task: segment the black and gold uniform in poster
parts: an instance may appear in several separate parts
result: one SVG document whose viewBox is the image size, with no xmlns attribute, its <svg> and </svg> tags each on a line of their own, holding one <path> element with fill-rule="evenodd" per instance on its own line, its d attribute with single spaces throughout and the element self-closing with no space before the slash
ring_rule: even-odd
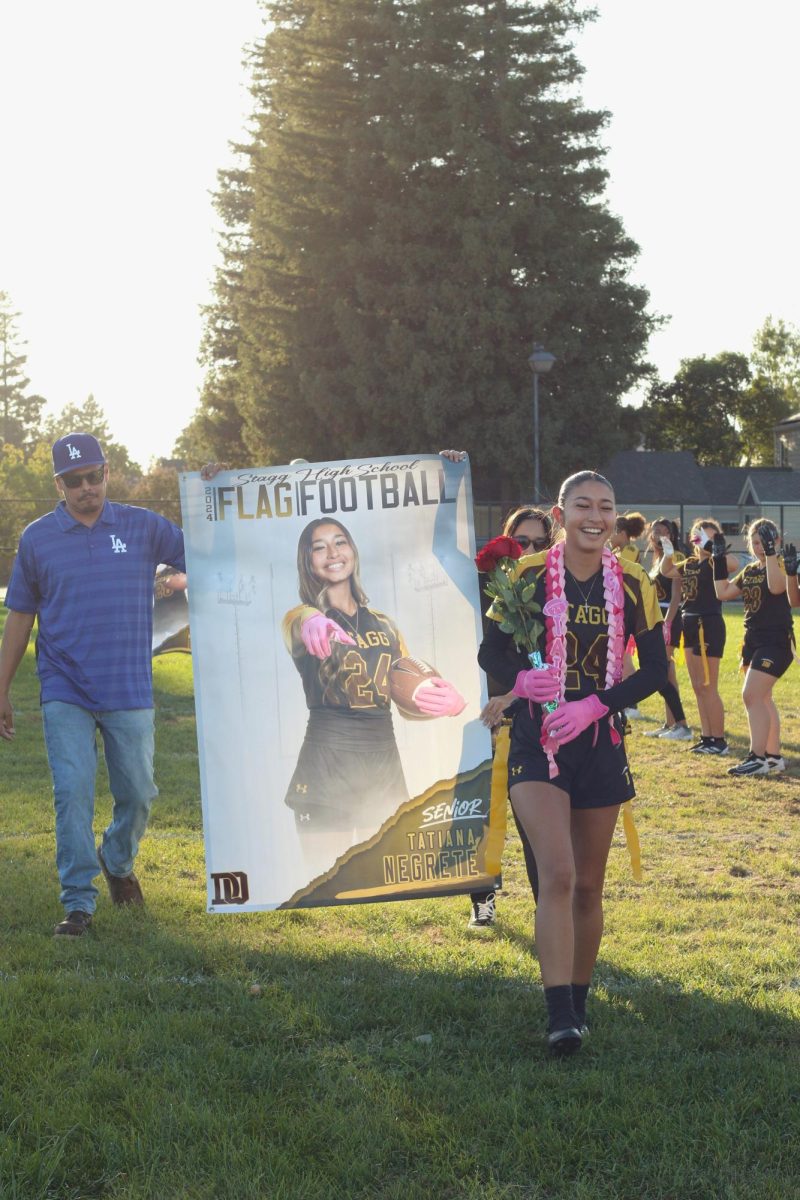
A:
<svg viewBox="0 0 800 1200">
<path fill-rule="evenodd" d="M 182 498 L 187 547 L 210 911 L 303 907 L 466 892 L 498 885 L 506 803 L 490 802 L 490 737 L 479 721 L 486 685 L 476 663 L 480 616 L 468 465 L 429 456 L 229 471 L 208 483 L 193 475 L 184 476 Z"/>
</svg>

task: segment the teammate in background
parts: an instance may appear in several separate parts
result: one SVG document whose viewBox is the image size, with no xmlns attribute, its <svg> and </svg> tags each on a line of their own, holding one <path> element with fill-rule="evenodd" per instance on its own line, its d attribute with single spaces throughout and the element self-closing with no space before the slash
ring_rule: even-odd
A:
<svg viewBox="0 0 800 1200">
<path fill-rule="evenodd" d="M 613 534 L 609 541 L 612 550 L 622 559 L 636 563 L 641 563 L 641 553 L 634 540 L 642 535 L 647 523 L 643 515 L 637 512 L 628 512 L 616 518 Z M 636 671 L 633 656 L 634 645 L 630 641 L 625 650 L 623 669 L 623 679 L 628 677 Z M 626 734 L 630 731 L 627 721 L 645 719 L 636 705 L 625 710 L 626 726 Z"/>
<path fill-rule="evenodd" d="M 540 553 L 552 545 L 555 529 L 552 517 L 542 509 L 530 506 L 521 506 L 507 516 L 502 529 L 503 536 L 513 537 L 522 547 L 524 554 Z M 513 719 L 514 711 L 525 703 L 511 691 L 506 691 L 489 675 L 488 682 L 490 699 L 481 714 L 481 721 L 493 731 L 505 721 Z M 494 924 L 496 915 L 496 897 L 493 891 L 471 893 L 472 912 L 468 927 L 473 930 L 489 928 Z M 523 828 L 512 808 L 512 812 L 522 845 L 526 870 L 534 897 L 538 899 L 538 878 L 534 853 Z M 508 648 L 509 668 L 516 666 L 516 672 L 530 668 L 528 657 L 511 642 Z"/>
<path fill-rule="evenodd" d="M 391 664 L 409 653 L 394 620 L 371 608 L 361 582 L 358 551 L 347 529 L 337 520 L 324 518 L 311 521 L 300 534 L 297 553 L 300 605 L 288 612 L 283 621 L 283 636 L 303 683 L 310 716 L 298 761 L 284 800 L 295 813 L 296 825 L 310 869 L 316 874 L 332 865 L 342 852 L 370 836 L 409 798 L 392 726 L 389 675 Z M 421 719 L 459 715 L 466 703 L 451 683 L 437 677 L 418 692 L 414 700 Z"/>
<path fill-rule="evenodd" d="M 668 681 L 659 693 L 665 701 L 665 722 L 661 727 L 646 732 L 644 736 L 680 741 L 692 740 L 692 733 L 686 720 L 678 689 L 677 673 L 674 658 L 675 649 L 679 646 L 682 630 L 680 607 L 681 591 L 681 582 L 679 578 L 668 578 L 661 573 L 661 562 L 663 557 L 662 538 L 674 547 L 679 544 L 679 531 L 675 521 L 662 517 L 651 523 L 648 535 L 648 545 L 651 556 L 650 578 L 655 588 L 663 619 L 663 630 L 668 662 Z"/>
<path fill-rule="evenodd" d="M 614 526 L 614 531 L 609 541 L 610 546 L 621 558 L 631 562 L 641 563 L 641 552 L 635 543 L 635 539 L 640 538 L 647 525 L 646 518 L 639 512 L 628 512 L 617 517 Z"/>
<path fill-rule="evenodd" d="M 722 601 L 744 599 L 744 641 L 742 651 L 742 666 L 747 669 L 742 693 L 750 732 L 750 751 L 745 759 L 727 771 L 733 777 L 776 774 L 786 770 L 780 747 L 780 718 L 772 696 L 775 683 L 788 669 L 792 662 L 793 641 L 792 616 L 787 591 L 786 577 L 776 554 L 780 539 L 777 528 L 770 520 L 757 519 L 746 530 L 747 544 L 756 561 L 747 565 L 732 579 L 728 581 L 725 540 L 723 534 L 714 534 L 712 557 L 716 595 Z"/>
<path fill-rule="evenodd" d="M 542 607 L 546 621 L 542 644 L 549 670 L 516 669 L 508 654 L 510 637 L 495 622 L 488 628 L 479 653 L 479 664 L 505 687 L 529 702 L 514 714 L 508 777 L 512 806 L 534 849 L 539 877 L 539 896 L 536 912 L 536 942 L 548 1013 L 548 1045 L 555 1055 L 578 1051 L 586 1030 L 586 1000 L 603 930 L 602 894 L 607 859 L 620 805 L 635 795 L 616 714 L 656 691 L 666 679 L 666 659 L 660 613 L 651 582 L 640 566 L 617 558 L 606 544 L 612 533 L 616 516 L 613 489 L 604 477 L 586 470 L 564 481 L 553 515 L 564 528 L 563 538 L 547 551 L 519 559 L 516 569 L 536 585 L 532 601 Z M 640 669 L 622 681 L 622 653 L 630 634 L 636 641 Z M 545 715 L 541 705 L 555 701 L 558 708 Z"/>
<path fill-rule="evenodd" d="M 730 752 L 724 733 L 725 718 L 723 702 L 718 687 L 720 661 L 724 652 L 726 637 L 725 623 L 721 613 L 721 603 L 714 589 L 714 573 L 710 562 L 714 535 L 723 535 L 720 525 L 712 517 L 695 521 L 689 533 L 694 555 L 680 562 L 676 562 L 671 541 L 662 537 L 663 556 L 660 569 L 665 578 L 681 578 L 681 610 L 687 667 L 697 703 L 701 725 L 701 738 L 690 749 L 693 753 L 723 756 Z M 725 572 L 720 578 L 725 578 L 740 566 L 735 556 L 725 553 L 717 569 Z"/>
</svg>

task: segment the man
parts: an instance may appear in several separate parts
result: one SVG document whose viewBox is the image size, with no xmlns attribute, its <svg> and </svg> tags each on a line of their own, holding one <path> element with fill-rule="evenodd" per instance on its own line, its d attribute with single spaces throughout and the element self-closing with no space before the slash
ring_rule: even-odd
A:
<svg viewBox="0 0 800 1200">
<path fill-rule="evenodd" d="M 45 740 L 54 787 L 57 863 L 66 918 L 53 929 L 56 935 L 81 936 L 89 929 L 98 894 L 92 880 L 102 870 L 114 904 L 143 904 L 143 896 L 132 868 L 157 790 L 153 778 L 153 714 L 151 648 L 154 573 L 159 562 L 185 570 L 183 532 L 165 518 L 149 510 L 107 501 L 108 467 L 101 446 L 91 434 L 77 432 L 57 440 L 52 449 L 55 483 L 61 500 L 54 511 L 32 523 L 23 532 L 6 597 L 8 613 L 0 654 L 0 737 L 10 741 L 15 735 L 9 688 L 27 646 L 34 619 L 38 617 L 37 656 Z M 113 804 L 112 820 L 96 850 L 93 833 L 97 729 L 103 740 Z"/>
</svg>

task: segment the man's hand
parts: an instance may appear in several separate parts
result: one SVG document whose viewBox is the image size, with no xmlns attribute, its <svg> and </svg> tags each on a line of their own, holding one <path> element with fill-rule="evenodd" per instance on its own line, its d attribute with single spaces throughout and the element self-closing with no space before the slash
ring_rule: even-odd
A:
<svg viewBox="0 0 800 1200">
<path fill-rule="evenodd" d="M 439 451 L 440 456 L 454 463 L 458 463 L 464 461 L 467 457 L 467 452 L 462 450 L 444 449 Z"/>
<path fill-rule="evenodd" d="M 201 468 L 200 473 L 202 481 L 211 481 L 220 472 L 229 469 L 229 464 L 222 462 L 212 462 L 206 464 Z"/>
<path fill-rule="evenodd" d="M 14 717 L 13 712 L 8 693 L 0 694 L 0 737 L 11 742 L 15 735 Z"/>
</svg>

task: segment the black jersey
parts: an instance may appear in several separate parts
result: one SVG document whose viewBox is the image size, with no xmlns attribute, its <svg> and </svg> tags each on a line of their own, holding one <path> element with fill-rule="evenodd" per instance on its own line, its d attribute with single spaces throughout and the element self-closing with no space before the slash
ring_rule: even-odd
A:
<svg viewBox="0 0 800 1200">
<path fill-rule="evenodd" d="M 673 579 L 663 574 L 660 570 L 656 570 L 655 566 L 649 575 L 655 589 L 657 599 L 661 608 L 668 608 L 671 603 Z M 677 566 L 684 560 L 676 554 L 674 561 Z"/>
<path fill-rule="evenodd" d="M 681 593 L 681 608 L 684 615 L 701 616 L 721 613 L 721 602 L 717 597 L 714 587 L 713 568 L 710 558 L 702 559 L 692 556 L 675 565 L 681 577 L 682 582 Z"/>
<path fill-rule="evenodd" d="M 565 699 L 574 700 L 605 689 L 607 657 L 608 626 L 602 569 L 589 579 L 577 582 L 565 569 L 565 597 L 568 603 Z M 638 638 L 652 630 L 662 619 L 651 582 L 640 566 L 622 557 L 624 601 L 624 636 Z M 499 630 L 495 619 L 488 630 L 479 657 L 480 664 L 503 682 L 513 683 L 505 657 L 510 636 Z M 517 570 L 536 581 L 533 602 L 542 608 L 546 600 L 545 551 L 518 560 Z M 657 649 L 663 658 L 663 639 L 659 632 Z M 545 638 L 543 634 L 540 639 L 540 650 L 545 653 Z"/>
<path fill-rule="evenodd" d="M 779 594 L 772 593 L 769 589 L 766 576 L 766 565 L 758 561 L 744 567 L 731 581 L 742 593 L 745 614 L 744 625 L 746 634 L 779 632 L 784 636 L 792 630 L 792 618 L 791 607 L 785 590 Z"/>
<path fill-rule="evenodd" d="M 385 614 L 360 605 L 355 615 L 349 616 L 334 608 L 327 609 L 325 615 L 335 622 L 357 642 L 356 647 L 333 642 L 331 658 L 321 660 L 307 653 L 300 635 L 300 628 L 304 620 L 320 611 L 309 606 L 301 605 L 286 614 L 283 621 L 284 639 L 302 679 L 307 704 L 310 710 L 336 710 L 343 715 L 358 717 L 386 717 L 390 710 L 389 671 L 392 663 L 408 654 L 406 644 L 395 623 Z"/>
</svg>

